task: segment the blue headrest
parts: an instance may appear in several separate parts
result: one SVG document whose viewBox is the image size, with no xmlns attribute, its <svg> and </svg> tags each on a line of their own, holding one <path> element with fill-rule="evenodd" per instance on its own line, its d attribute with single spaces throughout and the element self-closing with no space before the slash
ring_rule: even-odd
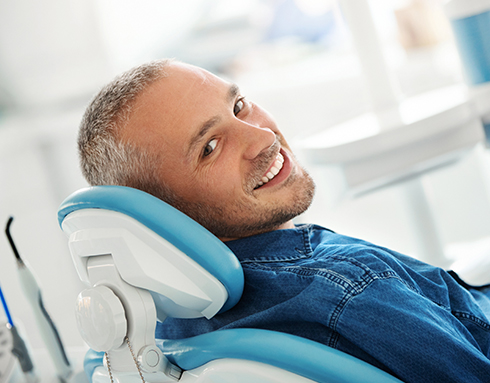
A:
<svg viewBox="0 0 490 383">
<path fill-rule="evenodd" d="M 220 312 L 226 311 L 237 303 L 242 295 L 244 283 L 243 271 L 240 264 L 235 256 L 220 240 L 199 224 L 183 213 L 157 198 L 140 190 L 121 186 L 96 186 L 79 190 L 68 197 L 60 206 L 58 212 L 58 219 L 60 226 L 67 215 L 75 211 L 83 209 L 102 209 L 120 212 L 136 220 L 172 244 L 218 279 L 224 286 L 228 293 L 228 299 Z"/>
</svg>

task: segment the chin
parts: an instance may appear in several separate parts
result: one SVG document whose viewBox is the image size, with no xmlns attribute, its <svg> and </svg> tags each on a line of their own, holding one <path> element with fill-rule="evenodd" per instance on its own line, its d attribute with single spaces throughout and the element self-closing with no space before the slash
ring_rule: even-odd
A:
<svg viewBox="0 0 490 383">
<path fill-rule="evenodd" d="M 300 168 L 296 173 L 285 182 L 284 186 L 276 193 L 271 194 L 266 200 L 245 200 L 229 202 L 226 206 L 220 206 L 215 203 L 196 203 L 188 202 L 180 204 L 178 208 L 206 228 L 216 236 L 224 241 L 234 239 L 242 238 L 270 231 L 276 230 L 307 210 L 311 204 L 314 194 L 315 186 L 313 181 L 307 172 Z"/>
<path fill-rule="evenodd" d="M 310 206 L 314 197 L 315 186 L 313 181 L 310 176 L 306 173 L 304 183 L 292 185 L 288 198 L 284 201 L 280 202 L 275 200 L 260 205 L 262 206 L 249 207 L 233 217 L 229 217 L 226 223 L 222 221 L 220 227 L 218 238 L 231 238 L 236 239 L 246 237 L 284 228 L 296 217 L 305 212 Z M 221 216 L 219 220 L 224 220 Z"/>
</svg>

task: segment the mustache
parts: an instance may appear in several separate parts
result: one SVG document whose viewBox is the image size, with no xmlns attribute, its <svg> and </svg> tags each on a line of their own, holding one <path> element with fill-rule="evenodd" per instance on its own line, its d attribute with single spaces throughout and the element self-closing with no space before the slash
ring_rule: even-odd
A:
<svg viewBox="0 0 490 383">
<path fill-rule="evenodd" d="M 246 185 L 245 190 L 252 192 L 257 187 L 258 183 L 262 178 L 263 174 L 267 171 L 272 162 L 277 156 L 280 150 L 281 146 L 280 142 L 277 137 L 274 143 L 267 151 L 262 152 L 256 157 L 252 163 L 251 169 L 246 178 Z"/>
</svg>

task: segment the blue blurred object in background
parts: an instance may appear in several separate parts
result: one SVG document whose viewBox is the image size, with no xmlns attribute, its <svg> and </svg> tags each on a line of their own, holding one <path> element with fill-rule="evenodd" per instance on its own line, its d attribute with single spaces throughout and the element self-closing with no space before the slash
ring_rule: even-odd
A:
<svg viewBox="0 0 490 383">
<path fill-rule="evenodd" d="M 285 0 L 274 9 L 274 15 L 265 37 L 266 42 L 286 37 L 295 37 L 305 42 L 316 43 L 329 43 L 329 37 L 333 34 L 337 26 L 335 17 L 331 7 L 327 4 L 326 6 L 308 10 L 308 9 L 299 6 L 297 1 L 293 0 Z"/>
</svg>

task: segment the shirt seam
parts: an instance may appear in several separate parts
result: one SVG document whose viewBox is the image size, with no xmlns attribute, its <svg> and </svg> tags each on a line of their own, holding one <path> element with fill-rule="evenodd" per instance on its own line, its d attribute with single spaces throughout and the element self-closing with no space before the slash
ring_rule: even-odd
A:
<svg viewBox="0 0 490 383">
<path fill-rule="evenodd" d="M 428 299 L 426 296 L 409 284 L 393 271 L 389 270 L 381 272 L 375 272 L 371 270 L 367 271 L 361 268 L 364 273 L 364 275 L 360 277 L 361 281 L 359 282 L 355 282 L 330 269 L 323 269 L 311 268 L 303 266 L 292 266 L 268 267 L 267 264 L 274 262 L 268 261 L 270 262 L 247 262 L 247 267 L 261 269 L 273 272 L 289 272 L 296 275 L 303 276 L 313 276 L 317 275 L 325 278 L 345 289 L 351 288 L 352 290 L 356 291 L 356 295 L 364 291 L 367 286 L 375 280 L 381 280 L 393 278 L 399 281 L 415 293 Z M 278 263 L 282 260 L 276 260 L 274 263 Z M 359 267 L 359 266 L 351 262 L 355 267 Z M 329 278 L 331 274 L 334 278 Z"/>
<path fill-rule="evenodd" d="M 248 258 L 240 261 L 241 264 L 245 264 L 248 265 L 256 263 L 259 264 L 276 263 L 292 261 L 309 258 L 309 255 L 305 254 L 304 254 L 297 249 L 294 249 L 300 254 L 296 255 L 276 257 L 269 257 L 271 258 L 261 257 L 256 259 L 252 258 Z"/>
<path fill-rule="evenodd" d="M 457 311 L 451 311 L 451 312 L 454 316 L 458 318 L 470 320 L 481 328 L 485 330 L 490 331 L 490 324 L 476 316 L 467 312 Z"/>
</svg>

